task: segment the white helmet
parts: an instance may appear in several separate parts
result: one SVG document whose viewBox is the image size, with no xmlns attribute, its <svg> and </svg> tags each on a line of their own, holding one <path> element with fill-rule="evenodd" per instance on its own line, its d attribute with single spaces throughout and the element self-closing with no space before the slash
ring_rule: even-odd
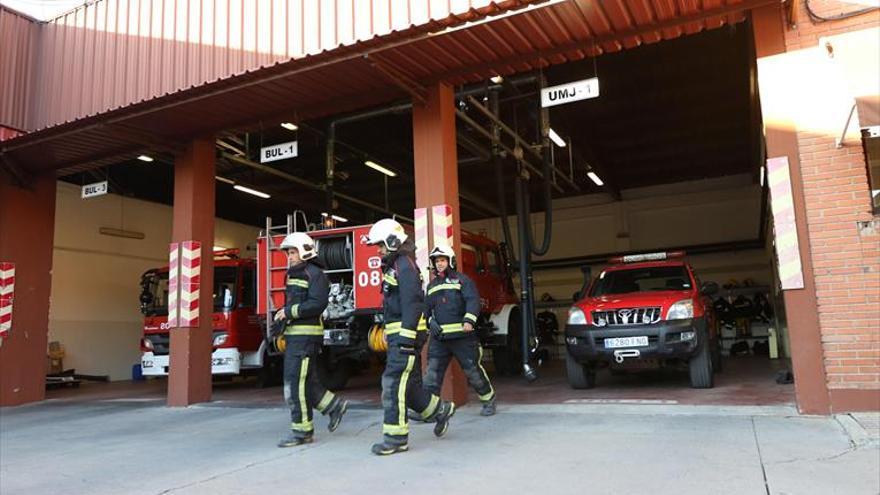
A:
<svg viewBox="0 0 880 495">
<path fill-rule="evenodd" d="M 378 221 L 370 229 L 367 238 L 367 244 L 372 245 L 383 243 L 389 251 L 397 251 L 402 244 L 406 241 L 408 237 L 400 223 L 390 218 L 386 218 Z"/>
<path fill-rule="evenodd" d="M 306 260 L 312 259 L 318 255 L 315 243 L 311 237 L 305 233 L 301 232 L 294 232 L 285 237 L 280 246 L 281 249 L 287 249 L 296 248 L 299 254 L 301 260 Z"/>
<path fill-rule="evenodd" d="M 432 267 L 435 271 L 436 269 L 435 261 L 437 257 L 446 257 L 448 260 L 450 266 L 454 269 L 456 268 L 455 255 L 454 251 L 449 246 L 443 245 L 436 245 L 429 255 L 429 259 Z"/>
</svg>

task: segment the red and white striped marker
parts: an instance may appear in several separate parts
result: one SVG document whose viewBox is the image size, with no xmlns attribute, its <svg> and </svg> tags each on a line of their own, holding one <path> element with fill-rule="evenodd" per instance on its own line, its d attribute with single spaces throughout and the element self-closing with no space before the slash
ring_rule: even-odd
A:
<svg viewBox="0 0 880 495">
<path fill-rule="evenodd" d="M 432 206 L 433 240 L 434 246 L 442 245 L 446 245 L 454 250 L 453 223 L 452 208 L 447 204 Z"/>
<path fill-rule="evenodd" d="M 14 293 L 15 269 L 14 263 L 8 262 L 0 262 L 0 340 L 7 337 L 12 327 L 12 316 Z"/>
<path fill-rule="evenodd" d="M 168 309 L 168 322 L 170 327 L 190 328 L 199 326 L 200 267 L 201 263 L 201 243 L 197 241 L 186 241 L 181 243 L 171 243 L 169 255 L 169 286 Z"/>
<path fill-rule="evenodd" d="M 182 244 L 180 270 L 180 296 L 179 323 L 180 327 L 199 327 L 200 269 L 201 261 L 201 243 L 197 241 L 187 241 Z"/>
<path fill-rule="evenodd" d="M 786 156 L 767 159 L 767 178 L 771 199 L 771 206 L 774 222 L 775 244 L 781 288 L 785 290 L 804 288 L 804 282 L 793 199 L 788 158 Z"/>
<path fill-rule="evenodd" d="M 414 210 L 414 230 L 415 236 L 414 241 L 416 249 L 416 261 L 422 276 L 423 289 L 426 288 L 430 278 L 429 265 L 429 254 L 428 221 L 427 208 L 419 208 Z"/>
</svg>

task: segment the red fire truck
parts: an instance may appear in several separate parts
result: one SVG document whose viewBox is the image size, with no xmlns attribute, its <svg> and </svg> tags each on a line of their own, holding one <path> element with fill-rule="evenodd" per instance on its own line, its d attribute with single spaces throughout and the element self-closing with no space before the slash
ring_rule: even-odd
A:
<svg viewBox="0 0 880 495">
<path fill-rule="evenodd" d="M 270 357 L 266 349 L 263 330 L 256 312 L 256 260 L 240 258 L 238 250 L 225 250 L 214 253 L 213 309 L 211 317 L 213 330 L 212 374 L 217 375 L 236 375 L 247 372 L 258 372 L 261 384 L 270 384 L 280 377 L 280 360 Z M 167 376 L 169 368 L 169 327 L 167 322 L 168 266 L 149 270 L 142 275 L 140 303 L 144 319 L 144 333 L 141 342 L 142 357 L 141 361 L 142 371 L 145 376 Z"/>
<path fill-rule="evenodd" d="M 370 225 L 308 231 L 316 242 L 320 261 L 331 282 L 329 304 L 324 314 L 324 350 L 318 363 L 319 374 L 325 385 L 332 389 L 343 388 L 351 374 L 369 361 L 371 354 L 386 350 L 382 332 L 381 260 L 376 247 L 367 245 L 366 240 Z M 463 271 L 473 278 L 480 291 L 483 310 L 477 326 L 485 346 L 492 347 L 497 369 L 514 372 L 519 369 L 519 313 L 504 251 L 501 246 L 485 236 L 463 232 L 460 265 Z M 283 305 L 287 260 L 286 254 L 277 247 L 291 229 L 290 221 L 285 227 L 272 227 L 267 221 L 267 227 L 258 242 L 257 311 L 261 316 L 267 335 L 272 321 L 271 316 Z M 279 354 L 278 347 L 270 343 L 269 354 Z"/>
</svg>

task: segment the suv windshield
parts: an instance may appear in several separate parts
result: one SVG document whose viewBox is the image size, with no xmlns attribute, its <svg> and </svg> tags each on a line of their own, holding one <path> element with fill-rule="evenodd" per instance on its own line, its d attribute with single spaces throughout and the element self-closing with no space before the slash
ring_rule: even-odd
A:
<svg viewBox="0 0 880 495">
<path fill-rule="evenodd" d="M 590 296 L 595 297 L 607 295 L 651 291 L 682 290 L 690 290 L 692 286 L 691 280 L 684 266 L 664 266 L 626 270 L 605 271 L 601 274 L 591 289 Z"/>
<path fill-rule="evenodd" d="M 145 316 L 162 316 L 167 315 L 168 295 L 168 272 L 151 271 L 144 274 L 142 279 L 141 310 Z M 214 271 L 214 287 L 213 292 L 214 310 L 231 309 L 234 305 L 237 269 L 236 267 L 216 267 Z"/>
</svg>

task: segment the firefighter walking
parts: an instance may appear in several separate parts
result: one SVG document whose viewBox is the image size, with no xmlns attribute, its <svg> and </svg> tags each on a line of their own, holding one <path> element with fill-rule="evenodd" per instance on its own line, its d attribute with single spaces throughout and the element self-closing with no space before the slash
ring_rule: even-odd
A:
<svg viewBox="0 0 880 495">
<path fill-rule="evenodd" d="M 424 296 L 419 272 L 414 259 L 414 247 L 400 224 L 392 219 L 383 219 L 372 226 L 368 234 L 367 244 L 378 246 L 383 266 L 383 310 L 386 338 L 388 345 L 385 369 L 382 378 L 382 402 L 384 411 L 383 430 L 383 442 L 372 445 L 372 452 L 377 455 L 388 455 L 407 451 L 409 430 L 407 408 L 414 409 L 425 421 L 435 421 L 434 434 L 439 438 L 446 433 L 450 419 L 455 411 L 455 403 L 440 400 L 439 396 L 425 391 L 420 378 L 420 349 L 426 338 L 426 329 L 422 318 L 424 311 Z"/>
<path fill-rule="evenodd" d="M 474 282 L 465 274 L 457 271 L 454 252 L 448 246 L 436 246 L 429 255 L 431 267 L 435 274 L 426 291 L 426 313 L 431 336 L 428 351 L 428 364 L 425 376 L 425 390 L 439 395 L 448 365 L 453 357 L 458 361 L 471 387 L 477 392 L 482 403 L 481 416 L 490 416 L 496 414 L 495 391 L 481 362 L 482 348 L 474 328 L 481 309 L 480 297 Z"/>
<path fill-rule="evenodd" d="M 322 269 L 312 261 L 317 255 L 315 243 L 306 233 L 296 232 L 285 237 L 280 246 L 288 251 L 288 267 L 285 294 L 285 306 L 274 315 L 275 322 L 283 324 L 284 358 L 283 368 L 284 396 L 291 413 L 291 432 L 277 443 L 279 447 L 291 447 L 310 443 L 314 441 L 313 408 L 325 415 L 329 415 L 329 432 L 337 430 L 349 403 L 323 387 L 316 374 L 316 360 L 321 351 L 323 342 L 323 326 L 321 316 L 328 304 L 329 282 Z"/>
</svg>

